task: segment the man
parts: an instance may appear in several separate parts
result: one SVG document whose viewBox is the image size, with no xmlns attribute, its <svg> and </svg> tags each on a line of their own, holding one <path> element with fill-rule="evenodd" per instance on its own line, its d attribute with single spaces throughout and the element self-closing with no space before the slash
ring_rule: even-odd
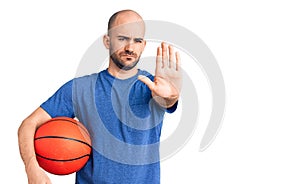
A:
<svg viewBox="0 0 300 184">
<path fill-rule="evenodd" d="M 29 184 L 38 184 L 51 183 L 47 175 L 38 165 L 34 149 L 33 140 L 35 130 L 42 124 L 54 117 L 60 116 L 75 117 L 86 126 L 91 135 L 93 147 L 91 157 L 87 163 L 76 175 L 76 183 L 80 184 L 105 183 L 126 183 L 131 184 L 160 183 L 159 143 L 163 117 L 165 112 L 174 112 L 177 106 L 181 85 L 180 58 L 179 53 L 175 53 L 173 47 L 163 43 L 157 49 L 155 77 L 143 70 L 139 70 L 136 66 L 146 45 L 144 38 L 145 30 L 145 25 L 141 16 L 132 10 L 123 10 L 113 14 L 109 21 L 107 34 L 103 36 L 103 43 L 109 51 L 110 56 L 108 68 L 98 73 L 73 79 L 65 84 L 52 96 L 23 121 L 18 132 L 20 153 L 25 165 Z"/>
</svg>

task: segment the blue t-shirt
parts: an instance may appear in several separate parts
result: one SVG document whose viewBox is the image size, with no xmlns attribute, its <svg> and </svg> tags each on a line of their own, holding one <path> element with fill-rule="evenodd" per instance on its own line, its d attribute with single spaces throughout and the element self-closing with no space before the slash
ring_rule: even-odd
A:
<svg viewBox="0 0 300 184">
<path fill-rule="evenodd" d="M 169 109 L 165 109 L 160 106 L 152 99 L 151 92 L 147 86 L 136 78 L 139 75 L 147 75 L 152 81 L 154 77 L 146 71 L 138 70 L 137 74 L 129 79 L 120 80 L 111 75 L 105 70 L 99 73 L 73 79 L 65 84 L 51 97 L 45 102 L 41 106 L 51 117 L 64 116 L 76 118 L 85 125 L 91 135 L 93 149 L 90 158 L 87 163 L 80 171 L 76 173 L 76 183 L 81 184 L 113 184 L 160 184 L 160 178 L 159 144 L 163 119 L 165 111 L 172 113 L 176 110 L 177 103 Z"/>
</svg>

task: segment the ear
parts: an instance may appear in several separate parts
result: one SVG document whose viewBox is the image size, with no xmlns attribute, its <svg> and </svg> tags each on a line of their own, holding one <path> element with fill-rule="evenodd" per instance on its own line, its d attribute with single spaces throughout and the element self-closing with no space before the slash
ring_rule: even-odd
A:
<svg viewBox="0 0 300 184">
<path fill-rule="evenodd" d="M 110 38 L 106 33 L 103 37 L 103 42 L 104 46 L 108 49 L 110 48 Z"/>
</svg>

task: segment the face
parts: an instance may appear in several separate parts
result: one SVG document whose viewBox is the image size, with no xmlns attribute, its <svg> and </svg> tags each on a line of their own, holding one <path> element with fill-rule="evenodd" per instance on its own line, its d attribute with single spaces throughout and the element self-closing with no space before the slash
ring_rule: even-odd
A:
<svg viewBox="0 0 300 184">
<path fill-rule="evenodd" d="M 108 35 L 106 35 L 106 40 L 108 44 L 106 45 L 109 50 L 110 56 L 111 61 L 120 69 L 125 70 L 130 70 L 136 66 L 140 58 L 146 44 L 144 37 L 144 23 L 140 21 L 139 22 L 123 23 L 120 25 L 116 25 L 110 29 Z M 116 21 L 116 24 L 120 22 Z"/>
</svg>

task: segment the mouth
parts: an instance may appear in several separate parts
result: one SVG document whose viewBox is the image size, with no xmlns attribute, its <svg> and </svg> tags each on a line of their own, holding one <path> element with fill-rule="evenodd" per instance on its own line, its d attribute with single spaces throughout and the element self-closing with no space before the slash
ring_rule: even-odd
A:
<svg viewBox="0 0 300 184">
<path fill-rule="evenodd" d="M 135 56 L 133 55 L 121 55 L 121 57 L 125 58 L 127 60 L 131 60 L 135 59 Z"/>
</svg>

